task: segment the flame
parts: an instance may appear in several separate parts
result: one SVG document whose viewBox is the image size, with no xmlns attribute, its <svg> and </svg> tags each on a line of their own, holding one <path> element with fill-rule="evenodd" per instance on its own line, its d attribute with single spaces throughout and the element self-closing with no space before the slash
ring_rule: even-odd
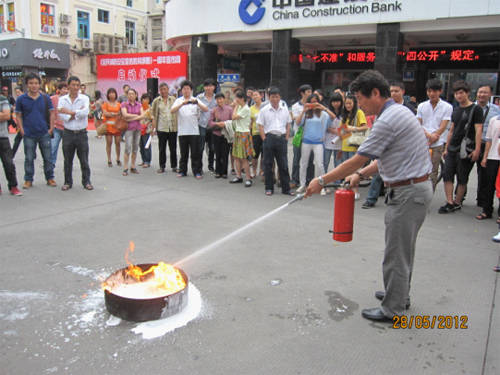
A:
<svg viewBox="0 0 500 375">
<path fill-rule="evenodd" d="M 125 260 L 129 266 L 125 270 L 126 274 L 137 280 L 137 283 L 147 282 L 151 288 L 164 292 L 169 292 L 174 293 L 185 288 L 186 286 L 186 282 L 178 269 L 167 263 L 161 262 L 145 271 L 144 271 L 139 267 L 131 263 L 128 259 L 129 255 L 133 252 L 135 247 L 134 243 L 130 240 L 130 246 L 126 251 Z M 115 283 L 105 282 L 101 284 L 103 289 L 111 292 Z M 145 277 L 148 275 L 155 275 L 152 277 Z"/>
</svg>

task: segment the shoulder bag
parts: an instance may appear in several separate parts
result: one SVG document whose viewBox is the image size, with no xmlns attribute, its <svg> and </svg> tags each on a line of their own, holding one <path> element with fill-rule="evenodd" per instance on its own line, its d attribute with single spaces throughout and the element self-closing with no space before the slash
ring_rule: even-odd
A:
<svg viewBox="0 0 500 375">
<path fill-rule="evenodd" d="M 348 143 L 350 147 L 359 147 L 365 141 L 368 136 L 370 132 L 370 131 L 369 127 L 368 129 L 362 132 L 357 132 L 351 133 L 351 135 L 348 140 Z M 353 121 L 354 127 L 358 128 L 357 127 L 357 113 Z"/>
</svg>

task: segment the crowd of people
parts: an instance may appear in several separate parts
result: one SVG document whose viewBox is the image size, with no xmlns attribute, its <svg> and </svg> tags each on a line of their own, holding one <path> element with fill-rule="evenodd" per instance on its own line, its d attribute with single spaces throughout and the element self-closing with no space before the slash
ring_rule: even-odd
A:
<svg viewBox="0 0 500 375">
<path fill-rule="evenodd" d="M 204 178 L 203 153 L 207 149 L 208 171 L 218 179 L 230 179 L 229 183 L 251 187 L 256 177 L 265 182 L 265 195 L 272 195 L 276 186 L 285 194 L 303 193 L 314 177 L 327 173 L 333 157 L 334 168 L 353 158 L 370 131 L 376 115 L 367 115 L 355 96 L 337 88 L 326 101 L 321 90 L 305 84 L 298 88 L 299 98 L 289 110 L 277 87 L 268 87 L 265 92 L 237 87 L 231 100 L 228 93 L 216 93 L 217 82 L 210 78 L 203 81 L 203 92 L 194 97 L 192 82 L 186 80 L 181 83 L 177 97 L 172 96 L 166 82 L 159 85 L 159 96 L 153 99 L 148 92 L 140 95 L 128 85 L 124 85 L 120 96 L 115 88 L 109 88 L 105 95 L 97 90 L 92 101 L 78 77 L 73 76 L 58 85 L 56 94 L 50 97 L 41 91 L 41 77 L 33 72 L 25 77 L 26 93 L 16 87 L 16 99 L 9 95 L 7 86 L 2 89 L 0 123 L 0 150 L 10 193 L 21 196 L 12 159 L 24 139 L 24 189 L 29 189 L 34 182 L 36 147 L 40 149 L 47 186 L 55 187 L 54 170 L 61 142 L 64 159 L 64 180 L 62 191 L 73 187 L 72 171 L 74 155 L 78 156 L 82 172 L 81 182 L 85 189 L 92 190 L 87 128 L 89 116 L 93 117 L 96 128 L 103 124 L 105 131 L 107 165 L 123 167 L 123 176 L 139 173 L 138 167 L 148 168 L 153 164 L 152 137 L 158 136 L 158 173 L 165 173 L 167 166 L 167 144 L 170 169 L 180 178 L 188 176 L 189 167 L 196 180 Z M 405 88 L 402 82 L 390 82 L 390 96 L 395 103 L 406 107 L 420 123 L 428 143 L 432 168 L 429 175 L 434 191 L 438 182 L 439 167 L 444 158 L 443 179 L 447 203 L 437 210 L 441 215 L 460 210 L 466 194 L 469 174 L 476 163 L 478 175 L 477 204 L 483 209 L 475 218 L 482 220 L 493 218 L 495 193 L 500 185 L 499 165 L 500 108 L 490 102 L 492 87 L 486 84 L 479 86 L 475 103 L 470 100 L 470 85 L 462 80 L 452 85 L 457 107 L 442 100 L 443 83 L 431 78 L 426 85 L 428 100 L 417 105 L 414 99 L 408 103 L 404 100 Z M 366 209 L 373 208 L 384 191 L 384 181 L 379 174 L 373 174 L 367 200 L 361 206 Z M 12 149 L 7 137 L 9 125 L 16 126 L 18 130 Z M 288 143 L 293 134 L 293 158 L 289 174 Z M 332 185 L 321 187 L 321 195 L 330 194 Z M 357 185 L 353 185 L 356 200 L 360 198 Z M 124 121 L 125 129 L 120 130 L 114 125 Z M 500 206 L 496 216 L 500 228 Z M 492 239 L 500 243 L 500 232 Z"/>
</svg>

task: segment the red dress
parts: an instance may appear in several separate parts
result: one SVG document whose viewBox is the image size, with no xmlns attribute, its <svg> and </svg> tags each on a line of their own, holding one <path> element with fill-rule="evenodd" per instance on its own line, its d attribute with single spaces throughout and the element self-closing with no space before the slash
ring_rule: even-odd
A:
<svg viewBox="0 0 500 375">
<path fill-rule="evenodd" d="M 115 136 L 116 135 L 121 135 L 121 132 L 114 127 L 114 122 L 115 124 L 116 117 L 109 117 L 103 116 L 104 122 L 106 123 L 107 127 L 107 134 Z M 111 104 L 107 102 L 102 105 L 102 110 L 111 113 L 116 114 L 120 113 L 121 108 L 121 104 L 118 102 L 116 102 L 115 106 L 109 105 Z"/>
</svg>

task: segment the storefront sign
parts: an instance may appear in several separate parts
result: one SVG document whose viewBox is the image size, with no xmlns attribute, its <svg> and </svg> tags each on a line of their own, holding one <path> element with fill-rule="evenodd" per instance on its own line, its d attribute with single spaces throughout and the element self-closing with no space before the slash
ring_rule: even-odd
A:
<svg viewBox="0 0 500 375">
<path fill-rule="evenodd" d="M 37 59 L 51 59 L 55 60 L 60 61 L 60 59 L 54 49 L 50 50 L 47 50 L 43 51 L 42 48 L 38 48 L 33 51 L 33 57 Z"/>
<path fill-rule="evenodd" d="M 56 43 L 22 38 L 20 39 L 13 39 L 0 41 L 0 67 L 4 68 L 9 66 L 24 67 L 33 67 L 43 69 L 48 68 L 65 70 L 70 68 L 70 45 L 63 43 Z M 58 74 L 64 75 L 64 73 L 60 72 Z"/>
<path fill-rule="evenodd" d="M 367 52 L 343 52 L 325 53 L 321 53 L 314 55 L 299 55 L 298 58 L 300 63 L 302 63 L 305 57 L 310 58 L 313 62 L 318 63 L 362 63 L 373 63 L 375 60 L 375 53 L 371 51 Z"/>
<path fill-rule="evenodd" d="M 479 60 L 480 56 L 475 50 L 467 49 L 438 49 L 434 50 L 424 50 L 404 52 L 400 52 L 399 54 L 405 56 L 406 61 L 472 61 Z"/>
<path fill-rule="evenodd" d="M 97 73 L 98 89 L 105 93 L 109 87 L 114 87 L 120 93 L 121 87 L 126 83 L 140 94 L 147 91 L 147 78 L 157 78 L 160 82 L 166 82 L 169 86 L 173 85 L 177 85 L 187 77 L 187 55 L 181 52 L 155 52 L 153 53 L 119 54 L 107 55 L 97 55 Z"/>
</svg>

